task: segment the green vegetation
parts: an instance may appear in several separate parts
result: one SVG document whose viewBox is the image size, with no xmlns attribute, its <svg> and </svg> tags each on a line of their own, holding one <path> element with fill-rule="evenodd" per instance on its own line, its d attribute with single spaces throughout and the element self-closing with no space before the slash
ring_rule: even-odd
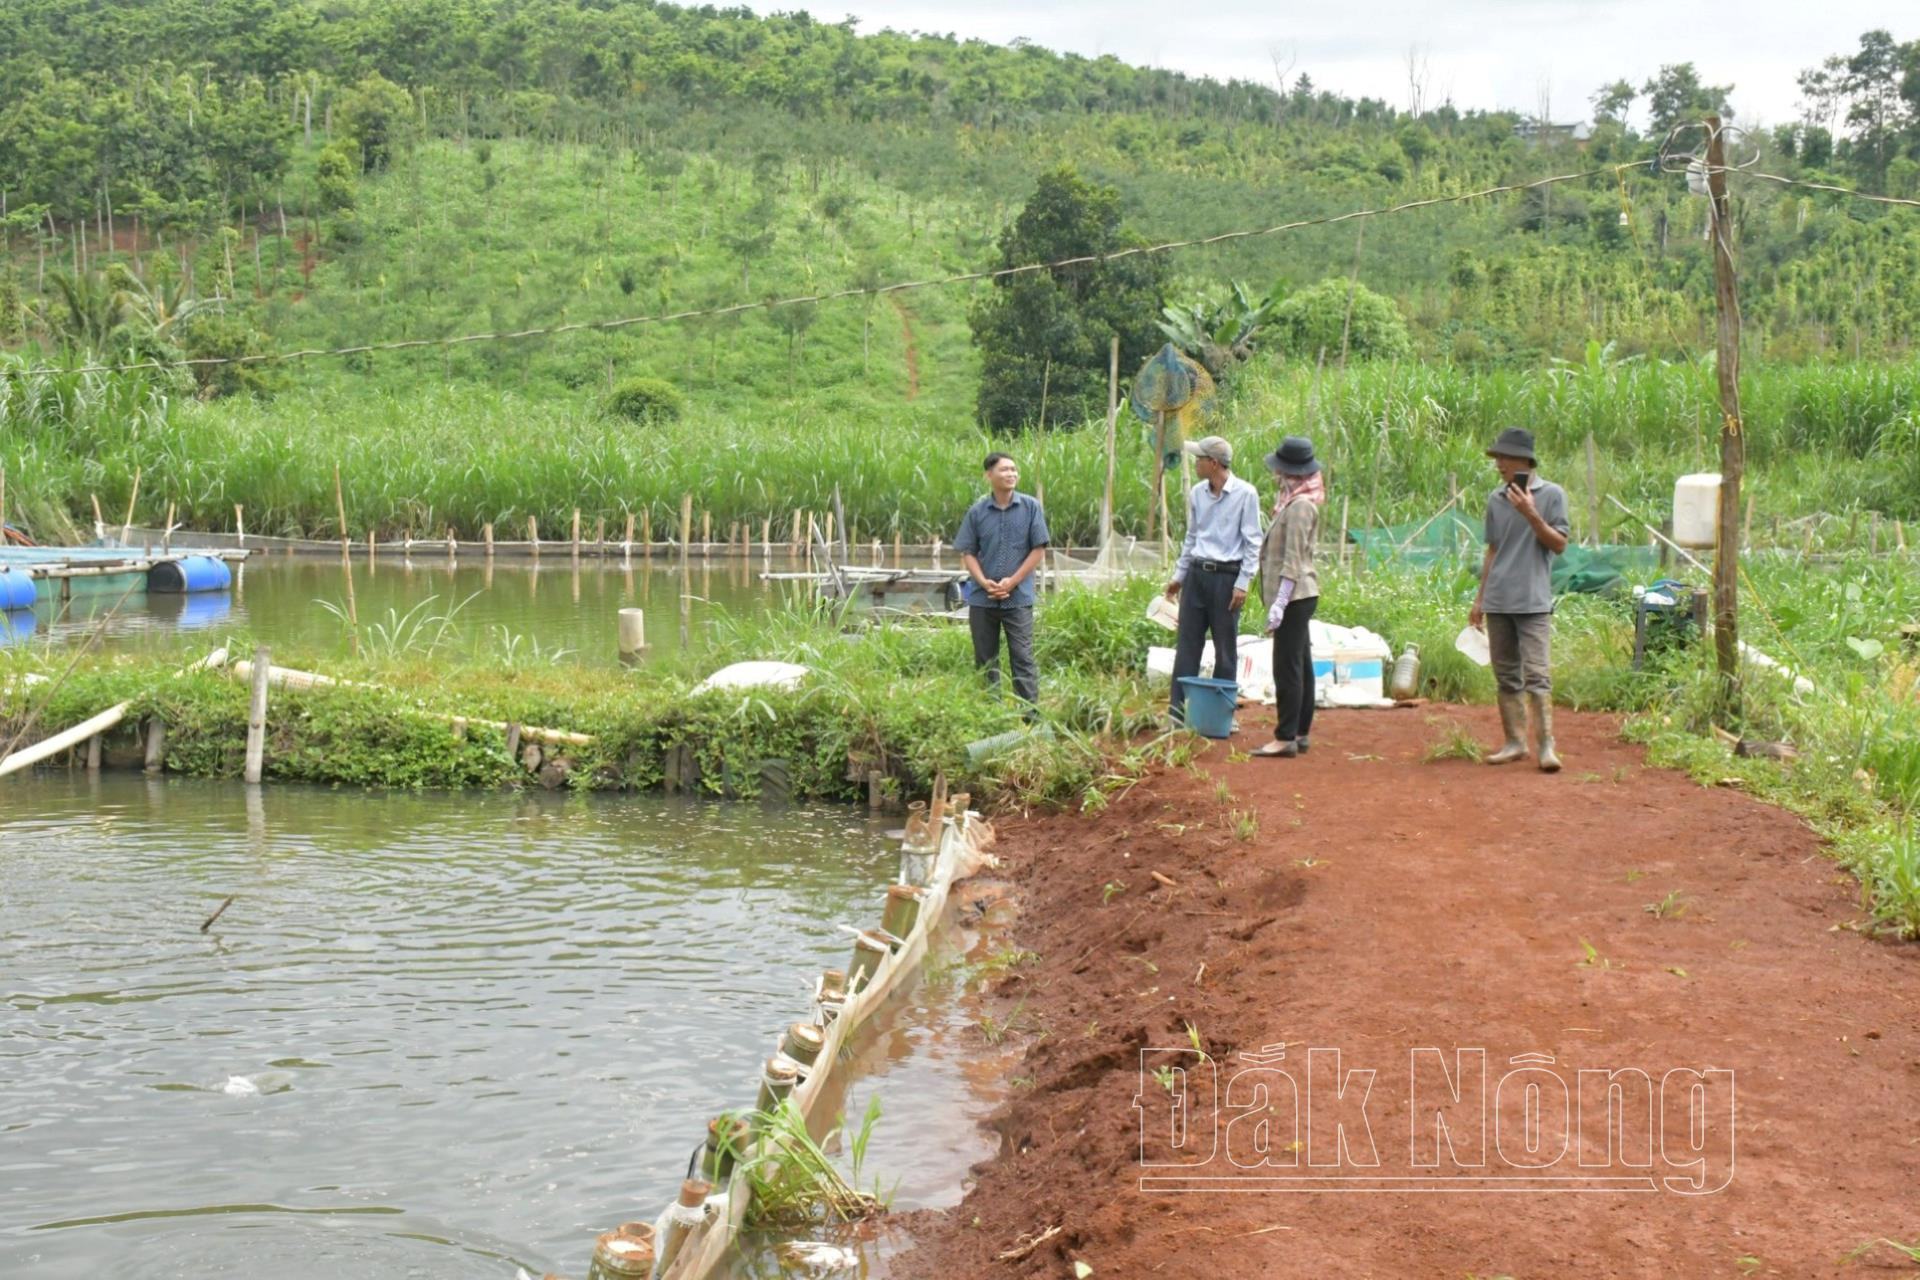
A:
<svg viewBox="0 0 1920 1280">
<path fill-rule="evenodd" d="M 244 504 L 251 532 L 335 537 L 332 466 L 339 465 L 353 534 L 454 529 L 476 539 L 481 526 L 563 528 L 574 507 L 619 529 L 627 511 L 651 510 L 655 529 L 665 535 L 686 493 L 724 529 L 735 519 L 785 530 L 793 510 L 826 511 L 837 486 L 862 537 L 948 538 L 978 488 L 979 460 L 996 439 L 983 432 L 901 422 L 877 445 L 874 425 L 859 416 L 734 418 L 693 402 L 679 421 L 653 421 L 643 430 L 593 408 L 468 383 L 371 397 L 341 384 L 291 390 L 270 401 L 179 402 L 153 377 L 42 373 L 0 378 L 0 454 L 15 515 L 23 494 L 85 528 L 93 494 L 109 512 L 125 512 L 136 466 L 142 474 L 137 520 L 158 525 L 171 503 L 188 527 L 230 528 L 234 503 Z M 1425 520 L 1458 484 L 1472 494 L 1488 480 L 1484 447 L 1503 424 L 1528 423 L 1539 432 L 1544 473 L 1568 486 L 1581 534 L 1589 523 L 1583 436 L 1596 437 L 1599 487 L 1656 519 L 1670 501 L 1674 476 L 1716 467 L 1718 414 L 1710 369 L 1612 358 L 1598 347 L 1588 360 L 1532 373 L 1381 362 L 1338 371 L 1262 358 L 1241 369 L 1213 427 L 1246 451 L 1270 449 L 1282 432 L 1307 430 L 1327 462 L 1333 519 L 1345 503 L 1352 526 Z M 1920 366 L 1762 367 L 1743 378 L 1756 541 L 1825 550 L 1864 539 L 1873 513 L 1910 522 L 1920 519 Z M 1026 485 L 1044 485 L 1055 539 L 1094 542 L 1106 472 L 1099 428 L 1038 433 L 1015 443 Z M 1145 431 L 1123 430 L 1116 521 L 1123 534 L 1146 530 L 1151 469 Z M 1644 531 L 1604 501 L 1598 510 L 1607 540 L 1644 542 Z M 1779 523 L 1824 512 L 1839 523 L 1775 533 Z"/>
<path fill-rule="evenodd" d="M 1074 57 L 727 11 L 629 3 L 583 8 L 559 0 L 296 3 L 264 17 L 238 0 L 129 0 L 80 13 L 66 0 L 24 0 L 0 17 L 0 347 L 0 460 L 45 533 L 127 493 L 139 466 L 147 523 L 173 503 L 191 526 L 224 527 L 239 502 L 264 532 L 315 532 L 331 518 L 327 472 L 341 465 L 356 530 L 564 519 L 696 499 L 723 523 L 816 507 L 839 479 L 863 531 L 950 532 L 986 435 L 1043 419 L 1066 439 L 1022 446 L 1065 468 L 1045 475 L 1062 530 L 1087 540 L 1100 478 L 1097 434 L 1074 429 L 1101 408 L 1109 330 L 1136 360 L 1164 320 L 1235 369 L 1217 424 L 1231 437 L 1305 426 L 1353 476 L 1390 457 L 1375 513 L 1422 518 L 1489 429 L 1520 419 L 1542 428 L 1563 477 L 1591 427 L 1618 491 L 1660 490 L 1675 445 L 1701 456 L 1717 421 L 1706 368 L 1713 312 L 1699 201 L 1647 166 L 1511 196 L 1343 226 L 1322 226 L 1083 269 L 778 308 L 763 301 L 968 272 L 1036 254 L 1214 234 L 1651 158 L 1666 126 L 1727 97 L 1685 63 L 1602 96 L 1591 142 L 1527 135 L 1514 114 L 1346 100 L 1299 80 L 1281 93 Z M 1821 362 L 1905 358 L 1920 330 L 1920 227 L 1908 212 L 1741 178 L 1738 195 L 1752 428 L 1766 516 L 1869 509 L 1912 520 L 1920 500 L 1911 366 Z M 1914 47 L 1871 32 L 1856 55 L 1814 69 L 1807 120 L 1743 142 L 1771 172 L 1902 190 L 1920 181 L 1913 89 L 1896 73 Z M 740 306 L 696 319 L 270 365 L 178 365 L 180 360 L 536 329 Z M 650 431 L 683 402 L 687 435 L 631 433 L 617 389 L 644 378 Z M 160 361 L 166 371 L 115 378 L 18 372 L 94 359 Z M 1142 529 L 1146 496 L 1131 429 L 1121 527 Z M 1621 123 L 1643 93 L 1656 120 L 1644 135 Z M 154 61 L 154 51 L 191 49 L 194 66 Z"/>
</svg>

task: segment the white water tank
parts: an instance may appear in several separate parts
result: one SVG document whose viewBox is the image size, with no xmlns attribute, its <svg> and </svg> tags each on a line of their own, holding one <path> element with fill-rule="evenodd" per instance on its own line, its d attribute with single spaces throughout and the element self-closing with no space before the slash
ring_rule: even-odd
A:
<svg viewBox="0 0 1920 1280">
<path fill-rule="evenodd" d="M 1686 548 L 1713 548 L 1716 544 L 1721 476 L 1717 473 L 1700 473 L 1680 476 L 1675 483 L 1672 519 L 1672 536 L 1675 543 Z"/>
</svg>

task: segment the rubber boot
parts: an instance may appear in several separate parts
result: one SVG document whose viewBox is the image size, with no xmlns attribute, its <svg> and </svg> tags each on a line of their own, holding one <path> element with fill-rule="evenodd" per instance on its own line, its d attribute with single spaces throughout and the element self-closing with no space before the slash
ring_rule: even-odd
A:
<svg viewBox="0 0 1920 1280">
<path fill-rule="evenodd" d="M 1528 698 L 1531 705 L 1537 744 L 1538 768 L 1544 772 L 1557 772 L 1563 767 L 1556 751 L 1553 731 L 1551 695 L 1546 693 L 1530 693 Z"/>
<path fill-rule="evenodd" d="M 1524 759 L 1528 753 L 1525 743 L 1526 716 L 1525 705 L 1522 694 L 1501 691 L 1498 696 L 1498 705 L 1505 738 L 1504 746 L 1485 758 L 1488 764 L 1505 764 Z"/>
</svg>

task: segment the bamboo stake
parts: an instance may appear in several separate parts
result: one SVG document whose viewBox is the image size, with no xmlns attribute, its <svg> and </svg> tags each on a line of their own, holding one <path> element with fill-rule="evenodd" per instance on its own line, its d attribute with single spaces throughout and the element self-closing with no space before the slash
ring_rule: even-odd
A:
<svg viewBox="0 0 1920 1280">
<path fill-rule="evenodd" d="M 376 567 L 377 559 L 377 539 L 374 530 L 370 528 L 367 537 L 367 543 L 369 559 L 369 567 L 370 571 Z"/>
<path fill-rule="evenodd" d="M 176 506 L 174 502 L 169 501 L 166 516 L 162 539 L 162 552 L 170 553 L 171 534 L 175 521 Z M 4 492 L 0 489 L 0 498 L 4 498 Z"/>
<path fill-rule="evenodd" d="M 772 520 L 771 516 L 763 517 L 762 532 L 762 546 L 763 564 L 770 567 L 772 552 L 771 530 Z"/>
<path fill-rule="evenodd" d="M 452 526 L 447 526 L 446 533 L 447 557 L 450 568 L 457 563 L 457 541 L 455 535 L 455 531 Z"/>
<path fill-rule="evenodd" d="M 791 534 L 789 543 L 790 549 L 796 549 L 801 545 L 802 513 L 796 509 L 792 514 L 792 523 Z"/>
<path fill-rule="evenodd" d="M 1113 535 L 1113 513 L 1116 466 L 1116 439 L 1118 404 L 1119 337 L 1115 333 L 1110 342 L 1109 396 L 1105 441 L 1106 471 L 1100 525 L 1100 555 L 1107 554 Z"/>
<path fill-rule="evenodd" d="M 605 516 L 596 516 L 596 521 L 593 541 L 595 545 L 597 554 L 604 556 L 606 548 L 605 539 Z"/>
<path fill-rule="evenodd" d="M 122 546 L 126 546 L 130 533 L 130 528 L 137 502 L 141 479 L 141 468 L 136 466 L 133 478 L 126 516 L 121 533 L 120 542 Z"/>
<path fill-rule="evenodd" d="M 1588 535 L 1589 545 L 1598 546 L 1600 542 L 1601 498 L 1597 476 L 1597 447 L 1594 434 L 1589 430 L 1585 440 L 1586 473 L 1589 503 L 1589 526 Z"/>
<path fill-rule="evenodd" d="M 711 512 L 703 510 L 701 514 L 701 543 L 703 555 L 710 553 L 712 544 L 711 519 Z"/>
<path fill-rule="evenodd" d="M 898 516 L 896 512 L 893 545 L 893 562 L 896 569 L 903 566 L 903 543 L 902 534 L 899 527 Z"/>
<path fill-rule="evenodd" d="M 245 548 L 244 511 L 243 504 L 234 504 L 236 527 L 236 534 L 237 546 Z"/>
<path fill-rule="evenodd" d="M 680 556 L 684 561 L 689 551 L 692 534 L 692 500 L 690 494 L 683 494 L 681 501 L 679 527 L 679 544 Z"/>
<path fill-rule="evenodd" d="M 484 556 L 490 562 L 494 556 L 494 526 L 490 521 L 483 525 L 483 534 Z"/>
<path fill-rule="evenodd" d="M 262 779 L 269 678 L 272 667 L 268 646 L 258 646 L 255 651 L 251 667 L 251 692 L 244 764 L 244 782 L 258 784 Z"/>
<path fill-rule="evenodd" d="M 528 515 L 528 539 L 533 558 L 537 561 L 540 555 L 540 549 L 537 520 L 533 514 Z"/>
<path fill-rule="evenodd" d="M 629 509 L 626 514 L 623 541 L 623 559 L 630 561 L 635 529 L 635 517 L 633 512 Z"/>
<path fill-rule="evenodd" d="M 344 508 L 343 490 L 337 463 L 334 470 L 337 516 L 341 533 L 342 559 L 350 633 L 350 646 L 355 657 L 359 656 L 360 649 L 358 635 L 357 606 L 355 601 L 350 553 L 350 544 Z"/>
<path fill-rule="evenodd" d="M 581 538 L 580 511 L 577 507 L 572 510 L 571 537 L 571 555 L 574 560 L 578 560 L 580 556 Z"/>
<path fill-rule="evenodd" d="M 645 559 L 651 560 L 653 552 L 653 533 L 651 521 L 651 505 L 643 509 L 641 516 L 642 524 L 642 533 L 643 555 Z"/>
<path fill-rule="evenodd" d="M 89 494 L 94 516 L 96 538 L 104 538 L 106 530 L 100 503 L 96 494 Z"/>
</svg>

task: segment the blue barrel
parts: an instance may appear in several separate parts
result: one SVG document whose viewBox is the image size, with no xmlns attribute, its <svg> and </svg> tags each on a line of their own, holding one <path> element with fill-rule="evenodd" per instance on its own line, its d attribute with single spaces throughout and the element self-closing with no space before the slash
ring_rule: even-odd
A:
<svg viewBox="0 0 1920 1280">
<path fill-rule="evenodd" d="M 1199 677 L 1180 677 L 1186 692 L 1185 709 L 1186 725 L 1203 736 L 1215 739 L 1231 738 L 1238 690 L 1237 681 Z"/>
<path fill-rule="evenodd" d="M 29 609 L 37 600 L 37 587 L 33 578 L 26 573 L 6 568 L 0 568 L 0 611 Z"/>
<path fill-rule="evenodd" d="M 223 560 L 209 556 L 188 556 L 176 561 L 169 561 L 154 565 L 148 575 L 147 589 L 150 594 L 177 594 L 230 590 L 232 577 L 230 569 Z"/>
<path fill-rule="evenodd" d="M 32 637 L 37 627 L 38 617 L 32 610 L 0 610 L 0 648 L 25 641 Z"/>
</svg>

